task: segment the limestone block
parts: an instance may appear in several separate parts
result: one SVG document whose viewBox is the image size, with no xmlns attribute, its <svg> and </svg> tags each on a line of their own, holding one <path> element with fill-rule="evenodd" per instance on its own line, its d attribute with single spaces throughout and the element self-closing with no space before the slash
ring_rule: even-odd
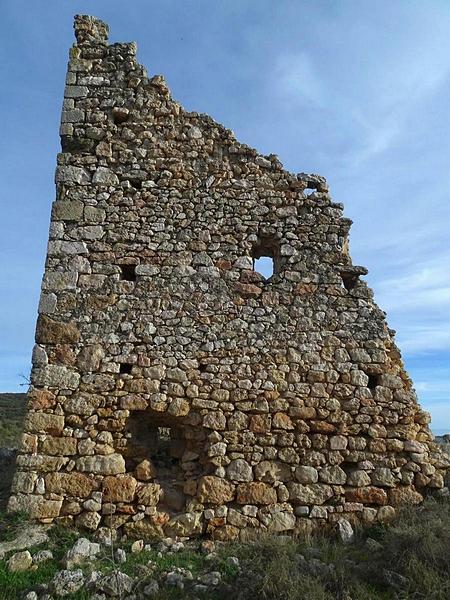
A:
<svg viewBox="0 0 450 600">
<path fill-rule="evenodd" d="M 119 476 L 108 476 L 103 479 L 102 484 L 103 497 L 106 502 L 132 502 L 135 495 L 137 483 L 136 479 L 130 475 Z"/>
<path fill-rule="evenodd" d="M 28 570 L 31 568 L 33 561 L 32 557 L 29 551 L 28 550 L 20 552 L 14 554 L 8 559 L 7 564 L 8 570 L 12 572 L 23 572 Z"/>
<path fill-rule="evenodd" d="M 331 486 L 323 484 L 303 484 L 291 482 L 287 484 L 290 500 L 303 505 L 322 505 L 334 495 Z"/>
<path fill-rule="evenodd" d="M 32 373 L 32 381 L 33 385 L 38 386 L 58 388 L 63 390 L 66 389 L 72 390 L 77 389 L 80 378 L 79 374 L 63 366 L 55 365 L 47 365 L 46 367 L 36 368 Z"/>
<path fill-rule="evenodd" d="M 371 479 L 367 472 L 363 470 L 354 470 L 349 473 L 347 479 L 347 484 L 351 486 L 358 487 L 363 487 L 371 485 Z"/>
<path fill-rule="evenodd" d="M 253 480 L 253 474 L 251 466 L 243 459 L 238 459 L 231 461 L 227 468 L 227 478 L 233 481 L 244 482 L 248 482 Z"/>
<path fill-rule="evenodd" d="M 201 513 L 188 513 L 190 512 L 177 516 L 171 519 L 164 528 L 165 534 L 171 537 L 182 537 L 196 535 L 202 533 L 202 526 Z"/>
<path fill-rule="evenodd" d="M 82 473 L 73 472 L 69 473 L 57 472 L 49 473 L 45 476 L 45 482 L 46 488 L 49 493 L 55 493 L 62 494 L 67 497 L 88 498 L 95 488 L 95 483 L 93 479 Z"/>
<path fill-rule="evenodd" d="M 16 463 L 17 467 L 24 471 L 36 471 L 42 473 L 57 471 L 67 464 L 69 459 L 65 457 L 59 457 L 36 454 L 31 455 L 29 454 L 25 454 L 17 456 Z"/>
<path fill-rule="evenodd" d="M 97 512 L 85 511 L 76 517 L 76 523 L 77 527 L 91 531 L 95 531 L 98 527 L 101 521 L 101 515 Z"/>
<path fill-rule="evenodd" d="M 290 512 L 284 511 L 280 511 L 274 513 L 271 517 L 268 524 L 268 531 L 279 533 L 285 531 L 293 530 L 295 526 L 296 522 L 296 518 L 294 514 Z"/>
<path fill-rule="evenodd" d="M 396 480 L 391 470 L 383 467 L 380 467 L 373 470 L 370 475 L 371 479 L 373 485 L 377 485 L 385 487 L 394 487 L 396 484 Z"/>
<path fill-rule="evenodd" d="M 56 292 L 66 290 L 74 290 L 76 286 L 78 276 L 75 271 L 57 271 L 47 270 L 44 277 L 42 285 L 42 289 L 47 290 L 51 292 Z"/>
<path fill-rule="evenodd" d="M 277 461 L 262 461 L 256 465 L 254 469 L 256 479 L 269 483 L 274 483 L 280 481 L 288 481 L 292 479 L 292 475 L 290 467 L 284 463 Z"/>
<path fill-rule="evenodd" d="M 63 456 L 67 456 L 76 454 L 77 448 L 77 441 L 75 438 L 67 437 L 55 437 L 47 436 L 43 441 L 41 445 L 41 449 L 43 453 L 50 455 Z"/>
<path fill-rule="evenodd" d="M 62 504 L 62 500 L 49 500 L 41 496 L 26 494 L 19 494 L 11 496 L 8 506 L 8 510 L 11 512 L 25 512 L 32 518 L 40 520 L 47 519 L 52 519 L 58 516 L 60 512 Z"/>
<path fill-rule="evenodd" d="M 220 412 L 209 412 L 203 419 L 203 426 L 210 429 L 219 430 L 224 430 L 226 427 L 226 418 L 224 414 Z"/>
<path fill-rule="evenodd" d="M 74 166 L 58 166 L 56 171 L 56 175 L 55 179 L 56 183 L 71 184 L 85 185 L 89 184 L 91 180 L 89 172 L 83 168 Z M 72 116 L 79 115 L 81 121 L 81 117 L 85 117 L 83 111 L 79 111 L 77 109 L 73 111 L 66 111 Z"/>
<path fill-rule="evenodd" d="M 62 433 L 64 426 L 64 417 L 60 415 L 56 415 L 51 413 L 37 412 L 29 412 L 25 418 L 24 427 L 25 431 L 38 433 L 42 432 L 58 434 L 58 433 Z"/>
<path fill-rule="evenodd" d="M 235 493 L 235 486 L 224 479 L 214 476 L 204 476 L 199 480 L 197 490 L 197 496 L 200 502 L 215 504 L 223 504 L 233 500 Z"/>
<path fill-rule="evenodd" d="M 119 180 L 116 174 L 111 170 L 107 168 L 103 167 L 98 167 L 93 176 L 92 180 L 92 184 L 112 186 L 119 184 Z"/>
<path fill-rule="evenodd" d="M 388 491 L 388 504 L 394 507 L 402 506 L 407 505 L 415 505 L 420 504 L 423 500 L 423 496 L 419 493 L 412 487 L 408 486 L 399 486 Z"/>
<path fill-rule="evenodd" d="M 345 483 L 347 479 L 346 473 L 339 466 L 335 465 L 336 466 L 331 466 L 323 467 L 319 472 L 319 476 L 320 480 L 326 483 L 332 484 L 336 484 L 341 485 Z"/>
<path fill-rule="evenodd" d="M 79 221 L 83 215 L 84 203 L 78 200 L 59 200 L 53 203 L 52 210 L 52 217 L 54 220 L 73 221 Z"/>
<path fill-rule="evenodd" d="M 303 484 L 314 483 L 318 482 L 319 475 L 317 469 L 311 466 L 298 466 L 295 470 L 295 478 L 298 482 Z"/>
<path fill-rule="evenodd" d="M 383 505 L 387 503 L 387 493 L 382 489 L 377 487 L 371 486 L 367 486 L 367 487 L 348 489 L 345 492 L 345 497 L 347 501 L 352 502 L 359 502 L 363 504 L 376 505 Z"/>
<path fill-rule="evenodd" d="M 276 490 L 271 486 L 262 482 L 252 482 L 248 483 L 242 483 L 237 486 L 237 502 L 240 504 L 276 504 L 277 498 Z"/>
<path fill-rule="evenodd" d="M 125 462 L 122 456 L 118 454 L 112 454 L 108 456 L 87 456 L 77 459 L 76 466 L 79 471 L 105 475 L 125 473 Z"/>
</svg>

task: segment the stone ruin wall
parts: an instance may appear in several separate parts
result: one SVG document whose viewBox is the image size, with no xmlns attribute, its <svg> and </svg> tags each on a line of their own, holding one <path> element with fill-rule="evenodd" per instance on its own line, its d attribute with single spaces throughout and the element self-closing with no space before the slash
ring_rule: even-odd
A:
<svg viewBox="0 0 450 600">
<path fill-rule="evenodd" d="M 360 277 L 368 271 L 351 265 L 347 241 L 351 221 L 342 216 L 343 205 L 331 201 L 325 179 L 319 176 L 287 173 L 274 155 L 263 156 L 235 139 L 232 133 L 205 115 L 186 111 L 172 97 L 162 76 L 149 77 L 136 60 L 134 43 L 108 45 L 108 26 L 89 16 L 75 18 L 76 45 L 71 48 L 60 131 L 62 146 L 56 173 L 57 196 L 53 206 L 46 266 L 40 302 L 27 418 L 9 508 L 30 510 L 32 516 L 46 523 L 56 519 L 93 530 L 101 526 L 119 528 L 133 536 L 209 534 L 218 539 L 243 538 L 262 530 L 300 533 L 342 518 L 367 523 L 391 519 L 400 504 L 421 502 L 424 488 L 441 488 L 447 461 L 432 441 L 427 413 L 421 410 L 382 312 L 374 303 L 371 291 Z M 272 257 L 276 273 L 267 280 L 253 268 L 255 257 Z"/>
</svg>

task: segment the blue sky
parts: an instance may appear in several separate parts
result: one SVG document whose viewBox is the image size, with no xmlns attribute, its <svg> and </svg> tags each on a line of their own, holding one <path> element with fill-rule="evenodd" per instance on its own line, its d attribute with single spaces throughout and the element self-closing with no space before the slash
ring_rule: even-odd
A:
<svg viewBox="0 0 450 600">
<path fill-rule="evenodd" d="M 2 81 L 0 155 L 1 197 L 0 276 L 0 391 L 16 391 L 29 373 L 40 281 L 44 264 L 51 202 L 54 198 L 53 174 L 59 145 L 58 130 L 68 50 L 74 40 L 72 26 L 74 13 L 91 13 L 110 23 L 110 41 L 138 41 L 138 57 L 151 74 L 164 74 L 175 98 L 191 111 L 206 112 L 233 130 L 238 138 L 264 153 L 277 153 L 288 170 L 320 173 L 328 178 L 334 200 L 344 202 L 346 215 L 354 220 L 350 238 L 353 261 L 369 268 L 368 282 L 379 305 L 388 313 L 389 325 L 397 331 L 397 341 L 424 407 L 432 412 L 434 430 L 450 430 L 450 108 L 450 1 L 380 0 L 163 0 L 76 0 L 0 0 L 0 76 Z"/>
</svg>

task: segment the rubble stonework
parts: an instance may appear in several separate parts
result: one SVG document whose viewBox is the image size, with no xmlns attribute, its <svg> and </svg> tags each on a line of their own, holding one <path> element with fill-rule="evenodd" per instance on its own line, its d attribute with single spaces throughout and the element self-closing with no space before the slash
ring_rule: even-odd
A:
<svg viewBox="0 0 450 600">
<path fill-rule="evenodd" d="M 42 286 L 25 429 L 9 509 L 25 509 L 44 523 L 57 519 L 93 530 L 106 525 L 139 537 L 209 534 L 218 539 L 242 538 L 262 530 L 298 533 L 343 519 L 365 522 L 390 520 L 400 504 L 420 502 L 425 488 L 441 488 L 448 461 L 433 442 L 428 414 L 421 410 L 384 317 L 362 277 L 368 271 L 352 265 L 348 250 L 349 219 L 342 217 L 343 206 L 331 200 L 324 177 L 287 173 L 274 155 L 262 156 L 208 116 L 186 111 L 173 99 L 162 76 L 149 77 L 136 60 L 135 43 L 108 45 L 108 26 L 91 16 L 75 17 L 76 45 L 71 48 L 60 131 L 62 146 L 56 173 L 57 198 L 53 205 L 47 260 Z M 262 255 L 274 259 L 274 275 L 266 279 L 254 269 L 254 260 Z"/>
</svg>

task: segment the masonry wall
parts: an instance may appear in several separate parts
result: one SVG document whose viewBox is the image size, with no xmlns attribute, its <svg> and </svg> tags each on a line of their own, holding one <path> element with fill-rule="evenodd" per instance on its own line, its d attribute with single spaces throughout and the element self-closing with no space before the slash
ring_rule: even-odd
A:
<svg viewBox="0 0 450 600">
<path fill-rule="evenodd" d="M 75 17 L 76 45 L 71 49 L 61 126 L 62 147 L 56 174 L 57 197 L 53 206 L 49 246 L 39 310 L 28 413 L 9 509 L 26 509 L 43 522 L 58 519 L 92 529 L 111 524 L 134 536 L 210 534 L 217 538 L 245 537 L 262 530 L 302 532 L 341 518 L 369 522 L 391 519 L 400 504 L 421 502 L 423 490 L 442 487 L 446 460 L 431 440 L 428 415 L 420 409 L 391 332 L 366 283 L 359 278 L 368 271 L 351 265 L 347 241 L 351 221 L 342 216 L 343 205 L 332 202 L 322 176 L 286 173 L 275 155 L 264 156 L 236 141 L 232 133 L 207 116 L 188 112 L 172 99 L 162 76 L 149 77 L 135 59 L 135 44 L 107 44 L 107 26 L 93 17 Z M 253 260 L 262 255 L 274 258 L 275 274 L 267 280 L 254 269 Z"/>
</svg>

